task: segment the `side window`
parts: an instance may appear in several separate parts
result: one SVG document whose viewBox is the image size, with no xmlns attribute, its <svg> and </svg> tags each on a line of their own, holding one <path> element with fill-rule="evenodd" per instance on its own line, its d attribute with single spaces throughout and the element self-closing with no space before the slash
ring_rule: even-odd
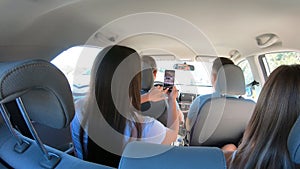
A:
<svg viewBox="0 0 300 169">
<path fill-rule="evenodd" d="M 72 93 L 73 91 L 73 96 L 75 100 L 79 98 L 84 96 L 87 92 L 88 90 L 90 77 L 90 73 L 94 60 L 98 54 L 102 49 L 102 48 L 87 46 L 76 46 L 68 49 L 64 51 L 52 60 L 51 63 L 58 67 L 65 75 L 67 78 L 71 87 Z"/>
<path fill-rule="evenodd" d="M 248 61 L 246 60 L 241 61 L 238 65 L 242 70 L 245 78 L 246 92 L 246 93 L 245 97 L 250 99 L 257 100 L 258 94 L 256 93 L 258 93 L 256 89 L 255 85 L 253 85 L 254 80 L 250 65 Z"/>
<path fill-rule="evenodd" d="M 245 83 L 246 85 L 251 83 L 251 81 L 252 83 L 254 79 L 253 76 L 249 62 L 246 60 L 244 60 L 239 63 L 238 64 L 238 65 L 242 70 L 244 74 L 245 79 Z"/>
<path fill-rule="evenodd" d="M 300 64 L 300 53 L 292 51 L 287 51 L 289 52 L 280 52 L 264 54 L 265 55 L 260 56 L 260 62 L 263 63 L 262 65 L 264 68 L 265 77 L 268 77 L 272 71 L 281 65 L 287 65 L 296 64 Z"/>
</svg>

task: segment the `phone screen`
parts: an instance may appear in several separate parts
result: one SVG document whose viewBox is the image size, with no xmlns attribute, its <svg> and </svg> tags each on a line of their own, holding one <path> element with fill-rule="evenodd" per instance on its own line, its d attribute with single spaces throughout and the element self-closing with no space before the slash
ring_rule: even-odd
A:
<svg viewBox="0 0 300 169">
<path fill-rule="evenodd" d="M 175 70 L 165 70 L 164 81 L 164 88 L 168 88 L 172 89 L 173 85 L 174 87 L 175 74 Z"/>
</svg>

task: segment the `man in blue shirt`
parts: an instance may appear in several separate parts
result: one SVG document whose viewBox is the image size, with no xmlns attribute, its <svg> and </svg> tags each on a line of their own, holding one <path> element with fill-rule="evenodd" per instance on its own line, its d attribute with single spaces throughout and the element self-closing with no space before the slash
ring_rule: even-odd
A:
<svg viewBox="0 0 300 169">
<path fill-rule="evenodd" d="M 186 120 L 186 127 L 187 131 L 191 131 L 192 128 L 195 123 L 196 120 L 201 107 L 202 107 L 205 102 L 211 98 L 218 97 L 220 97 L 220 94 L 216 92 L 213 92 L 215 93 L 199 96 L 194 100 L 190 107 Z M 216 81 L 218 72 L 221 67 L 227 64 L 235 64 L 230 59 L 222 57 L 219 57 L 215 59 L 212 66 L 211 78 L 211 82 L 214 89 L 215 89 Z"/>
</svg>

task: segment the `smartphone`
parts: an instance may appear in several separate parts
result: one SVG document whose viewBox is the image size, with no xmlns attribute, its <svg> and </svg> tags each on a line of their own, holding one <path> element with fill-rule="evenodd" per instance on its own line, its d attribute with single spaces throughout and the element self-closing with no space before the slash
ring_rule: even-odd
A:
<svg viewBox="0 0 300 169">
<path fill-rule="evenodd" d="M 175 70 L 165 70 L 164 81 L 164 89 L 169 88 L 170 93 L 171 92 L 173 85 L 174 87 L 175 74 Z"/>
</svg>

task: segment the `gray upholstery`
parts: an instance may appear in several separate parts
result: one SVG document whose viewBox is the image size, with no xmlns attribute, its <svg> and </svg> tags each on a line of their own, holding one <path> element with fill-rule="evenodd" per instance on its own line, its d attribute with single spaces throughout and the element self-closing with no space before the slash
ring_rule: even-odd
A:
<svg viewBox="0 0 300 169">
<path fill-rule="evenodd" d="M 225 169 L 226 165 L 225 158 L 222 151 L 220 149 L 211 147 L 183 147 L 163 145 L 159 144 L 155 144 L 140 142 L 132 142 L 127 145 L 124 151 L 119 165 L 119 169 L 157 169 L 155 168 L 164 169 L 182 169 L 186 168 L 191 169 Z"/>
<path fill-rule="evenodd" d="M 143 115 L 152 117 L 163 121 L 162 123 L 166 122 L 167 120 L 167 106 L 165 101 L 163 100 L 164 101 L 152 102 L 147 102 L 143 104 L 142 105 L 142 113 Z"/>
<path fill-rule="evenodd" d="M 31 118 L 27 124 L 28 128 L 30 128 L 34 131 L 30 124 L 35 123 L 34 127 L 42 137 L 41 140 L 48 144 L 57 148 L 70 144 L 71 139 L 60 137 L 70 133 L 69 124 L 73 117 L 74 113 L 74 107 L 72 94 L 66 77 L 53 65 L 47 61 L 39 60 L 28 60 L 27 61 L 0 63 L 0 101 L 5 107 L 8 102 L 14 101 L 17 97 L 21 97 L 28 114 Z M 17 141 L 9 131 L 7 127 L 2 123 L 0 126 L 0 158 L 13 168 L 42 168 L 45 163 L 48 167 L 63 168 L 109 168 L 104 166 L 86 162 L 55 149 L 42 145 L 44 144 L 38 140 L 39 136 L 32 132 L 35 137 L 34 141 L 17 132 L 21 141 L 30 143 L 28 148 L 21 152 L 17 152 L 15 148 Z M 19 113 L 19 112 L 8 110 L 8 113 L 12 116 Z M 48 156 L 53 160 L 52 163 L 44 157 Z M 52 127 L 57 129 L 50 128 Z"/>
<path fill-rule="evenodd" d="M 228 143 L 233 143 L 237 144 L 242 136 L 245 129 L 252 115 L 255 105 L 256 104 L 252 101 L 242 99 L 232 98 L 226 98 L 223 97 L 219 98 L 214 98 L 210 100 L 201 108 L 200 113 L 196 121 L 192 135 L 190 145 L 194 145 L 221 146 Z"/>
<path fill-rule="evenodd" d="M 288 148 L 290 155 L 292 161 L 297 164 L 300 164 L 300 117 L 298 117 L 298 118 L 294 125 L 289 134 L 288 141 Z"/>
<path fill-rule="evenodd" d="M 15 139 L 13 138 L 6 127 L 6 126 L 0 124 L 0 158 L 4 160 L 7 163 L 13 168 L 30 168 L 34 169 L 39 168 L 43 168 L 39 163 L 43 158 L 42 154 L 38 146 L 34 142 L 34 141 L 27 138 L 20 136 L 23 137 L 21 138 L 26 140 L 31 144 L 29 148 L 23 153 L 18 153 L 14 151 L 14 147 L 16 143 Z M 54 153 L 60 156 L 61 157 L 61 161 L 59 163 L 55 168 L 58 169 L 64 169 L 69 168 L 78 169 L 76 168 L 83 169 L 106 169 L 111 168 L 105 166 L 93 163 L 87 162 L 57 150 L 46 146 L 46 149 L 50 152 Z"/>
<path fill-rule="evenodd" d="M 73 147 L 72 143 L 72 139 L 70 130 L 70 126 L 64 127 L 66 128 L 58 129 L 53 128 L 37 123 L 34 122 L 33 125 L 43 143 L 47 145 L 62 151 L 66 151 Z"/>
<path fill-rule="evenodd" d="M 245 93 L 245 82 L 243 73 L 240 67 L 237 66 L 232 64 L 228 64 L 223 66 L 219 69 L 217 76 L 215 89 L 217 93 L 228 95 L 244 95 Z"/>
<path fill-rule="evenodd" d="M 32 120 L 48 126 L 59 129 L 68 126 L 74 115 L 74 107 L 73 100 L 69 84 L 62 72 L 49 62 L 41 60 L 25 60 L 27 61 L 9 62 L 0 63 L 0 99 L 1 103 L 6 103 L 15 99 L 16 98 L 21 96 L 29 115 Z"/>
<path fill-rule="evenodd" d="M 146 90 L 146 91 L 150 90 L 153 86 L 154 80 L 152 69 L 144 69 L 141 74 L 142 76 L 142 90 Z"/>
<path fill-rule="evenodd" d="M 220 93 L 221 97 L 212 98 L 206 101 L 200 109 L 196 120 L 191 132 L 190 145 L 222 146 L 225 144 L 232 143 L 237 144 L 242 136 L 245 129 L 252 115 L 255 106 L 255 102 L 238 97 L 245 93 L 245 85 L 244 76 L 242 70 L 238 66 L 234 65 L 223 65 L 218 72 L 216 83 L 216 91 Z"/>
</svg>

